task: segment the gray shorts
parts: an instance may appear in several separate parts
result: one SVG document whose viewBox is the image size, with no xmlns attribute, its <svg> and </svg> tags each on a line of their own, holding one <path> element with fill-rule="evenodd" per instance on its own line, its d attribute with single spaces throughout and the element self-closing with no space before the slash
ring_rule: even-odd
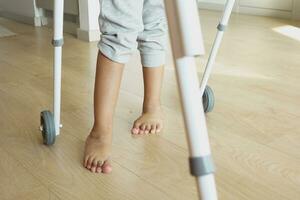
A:
<svg viewBox="0 0 300 200">
<path fill-rule="evenodd" d="M 103 55 L 116 62 L 123 63 L 128 62 L 134 50 L 138 49 L 140 53 L 142 65 L 145 67 L 157 67 L 163 65 L 165 62 L 165 54 L 167 39 L 167 27 L 164 7 L 163 0 L 100 0 L 100 7 L 101 9 L 99 18 L 99 22 L 101 34 L 101 39 L 98 45 L 98 47 Z"/>
</svg>

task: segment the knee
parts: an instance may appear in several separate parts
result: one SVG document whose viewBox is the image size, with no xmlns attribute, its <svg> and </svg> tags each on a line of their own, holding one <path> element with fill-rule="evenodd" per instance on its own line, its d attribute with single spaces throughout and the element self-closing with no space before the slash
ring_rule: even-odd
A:
<svg viewBox="0 0 300 200">
<path fill-rule="evenodd" d="M 165 57 L 167 46 L 167 35 L 166 28 L 163 27 L 152 30 L 145 30 L 141 36 L 138 41 L 138 48 L 140 52 L 141 56 L 141 61 L 143 65 L 143 66 L 150 67 L 155 67 L 160 66 L 165 64 Z"/>
<path fill-rule="evenodd" d="M 137 34 L 135 33 L 117 33 L 113 34 L 103 33 L 100 40 L 98 44 L 98 47 L 102 54 L 103 54 L 107 57 L 113 61 L 120 63 L 124 63 L 124 64 L 128 62 L 132 53 L 137 47 L 137 40 L 136 42 Z"/>
</svg>

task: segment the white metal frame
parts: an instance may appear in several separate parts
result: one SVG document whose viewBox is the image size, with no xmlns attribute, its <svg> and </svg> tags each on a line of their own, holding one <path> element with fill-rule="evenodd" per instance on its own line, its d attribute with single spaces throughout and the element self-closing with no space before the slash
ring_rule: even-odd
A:
<svg viewBox="0 0 300 200">
<path fill-rule="evenodd" d="M 227 0 L 224 13 L 221 21 L 218 27 L 218 32 L 209 58 L 206 67 L 201 83 L 199 93 L 199 82 L 196 69 L 195 56 L 204 55 L 204 48 L 198 11 L 197 0 L 165 0 L 166 12 L 168 17 L 168 21 L 174 59 L 176 67 L 176 73 L 178 85 L 180 89 L 181 102 L 184 114 L 185 124 L 189 148 L 190 158 L 203 158 L 210 157 L 211 153 L 206 124 L 205 116 L 202 103 L 202 96 L 207 84 L 208 79 L 219 48 L 224 33 L 224 29 L 227 25 L 235 0 Z M 59 45 L 54 45 L 54 101 L 53 109 L 56 135 L 59 135 L 60 131 L 61 91 L 61 75 L 62 53 L 63 29 L 63 20 L 64 0 L 54 0 L 54 44 L 58 41 Z M 199 193 L 199 197 L 203 200 L 217 200 L 217 194 L 215 180 L 213 170 L 208 169 L 208 173 L 196 176 L 197 184 Z M 204 169 L 199 169 L 200 173 Z"/>
<path fill-rule="evenodd" d="M 177 80 L 180 91 L 181 102 L 183 111 L 190 156 L 190 158 L 199 160 L 205 162 L 204 158 L 211 157 L 211 153 L 204 111 L 202 103 L 202 96 L 207 85 L 207 82 L 212 70 L 213 65 L 226 27 L 232 11 L 235 0 L 227 0 L 224 13 L 221 21 L 218 27 L 218 32 L 208 60 L 204 74 L 201 83 L 199 93 L 199 82 L 196 68 L 195 57 L 204 54 L 204 48 L 198 11 L 197 0 L 165 0 L 166 11 L 167 15 L 174 59 L 175 63 Z M 207 168 L 209 169 L 199 169 L 199 173 L 196 173 L 191 170 L 192 175 L 196 177 L 199 195 L 202 200 L 218 200 L 213 169 Z M 208 163 L 208 166 L 212 166 L 212 163 Z M 191 166 L 196 163 L 190 163 Z"/>
<path fill-rule="evenodd" d="M 61 76 L 62 54 L 63 32 L 64 5 L 64 0 L 54 0 L 54 32 L 53 43 L 55 43 L 55 41 L 60 41 L 62 45 L 54 45 L 54 92 L 53 107 L 54 117 L 55 131 L 56 135 L 60 135 L 60 127 L 62 126 L 60 123 L 61 101 Z"/>
<path fill-rule="evenodd" d="M 204 74 L 201 82 L 200 89 L 201 94 L 203 94 L 208 81 L 210 75 L 219 49 L 221 44 L 222 39 L 224 34 L 224 30 L 219 30 L 219 28 L 212 48 L 209 59 L 208 60 Z M 223 26 L 225 29 L 228 24 L 230 16 L 232 12 L 234 6 L 235 0 L 227 0 L 222 18 L 219 25 L 220 29 L 222 29 Z"/>
</svg>

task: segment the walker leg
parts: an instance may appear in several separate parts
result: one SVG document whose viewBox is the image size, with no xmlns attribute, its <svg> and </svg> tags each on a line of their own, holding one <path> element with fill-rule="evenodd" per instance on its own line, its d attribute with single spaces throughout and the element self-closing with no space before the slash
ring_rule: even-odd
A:
<svg viewBox="0 0 300 200">
<path fill-rule="evenodd" d="M 207 130 L 205 117 L 202 103 L 202 93 L 199 92 L 199 82 L 196 69 L 195 56 L 204 54 L 204 51 L 201 30 L 196 0 L 165 0 L 166 11 L 168 17 L 169 31 L 170 31 L 173 54 L 176 67 L 176 75 L 180 93 L 182 109 L 184 114 L 184 119 L 187 138 L 190 156 L 190 170 L 192 175 L 196 177 L 199 196 L 202 200 L 217 200 L 217 194 L 214 176 L 214 167 L 212 159 Z M 197 42 L 195 46 L 195 41 Z"/>
<path fill-rule="evenodd" d="M 63 35 L 63 26 L 64 4 L 64 0 L 54 0 L 54 35 L 53 39 L 54 53 L 54 99 L 53 111 L 54 109 L 54 118 L 56 135 L 59 135 L 60 131 L 60 122 L 61 100 L 61 73 L 62 57 Z"/>
<path fill-rule="evenodd" d="M 62 57 L 63 35 L 63 20 L 64 0 L 54 0 L 54 36 L 52 42 L 54 49 L 54 89 L 53 106 L 54 116 L 50 111 L 46 110 L 41 112 L 40 119 L 40 129 L 42 133 L 43 139 L 43 143 L 46 145 L 54 145 L 56 136 L 59 135 L 61 126 L 60 123 L 61 99 L 61 69 Z"/>
<path fill-rule="evenodd" d="M 227 0 L 222 18 L 217 28 L 218 28 L 218 31 L 208 60 L 202 79 L 200 86 L 200 93 L 203 94 L 207 86 L 207 83 L 210 75 L 219 49 L 222 41 L 225 29 L 227 27 L 230 16 L 232 12 L 235 1 L 236 0 Z"/>
<path fill-rule="evenodd" d="M 196 67 L 195 58 L 193 57 L 184 57 L 176 60 L 176 69 L 177 81 L 180 89 L 180 93 L 182 105 L 184 116 L 185 125 L 189 147 L 190 159 L 190 164 L 191 174 L 196 177 L 198 187 L 199 195 L 202 200 L 217 200 L 217 194 L 214 176 L 214 166 L 212 161 L 210 148 L 203 106 L 200 102 L 202 101 L 202 96 L 199 92 L 199 84 Z"/>
</svg>

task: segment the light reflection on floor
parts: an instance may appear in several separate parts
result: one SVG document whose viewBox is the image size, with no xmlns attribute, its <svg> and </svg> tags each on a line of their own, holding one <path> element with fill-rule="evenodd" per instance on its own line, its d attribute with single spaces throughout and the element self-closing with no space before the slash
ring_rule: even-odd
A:
<svg viewBox="0 0 300 200">
<path fill-rule="evenodd" d="M 282 26 L 274 28 L 272 29 L 276 32 L 291 38 L 296 40 L 300 41 L 300 28 L 294 26 L 288 25 L 284 26 Z"/>
</svg>

